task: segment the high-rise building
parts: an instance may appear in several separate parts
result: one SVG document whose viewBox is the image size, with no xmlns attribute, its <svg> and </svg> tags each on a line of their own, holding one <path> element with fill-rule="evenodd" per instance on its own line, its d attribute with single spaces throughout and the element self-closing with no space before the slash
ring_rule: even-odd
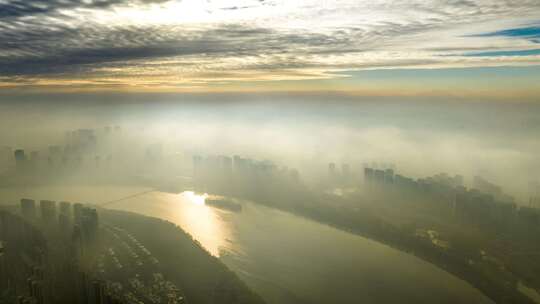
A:
<svg viewBox="0 0 540 304">
<path fill-rule="evenodd" d="M 74 222 L 76 223 L 80 223 L 82 215 L 82 213 L 83 205 L 79 203 L 75 203 L 74 205 L 73 203 L 73 212 Z"/>
<path fill-rule="evenodd" d="M 99 304 L 103 304 L 104 302 L 104 284 L 101 282 L 96 280 L 92 282 L 92 286 L 93 292 L 94 302 L 92 303 Z"/>
<path fill-rule="evenodd" d="M 22 199 L 20 200 L 21 208 L 21 212 L 25 218 L 35 218 L 36 216 L 36 212 L 35 201 L 30 199 Z"/>
<path fill-rule="evenodd" d="M 68 232 L 69 230 L 70 225 L 70 221 L 69 217 L 65 214 L 64 213 L 60 213 L 58 219 L 59 226 L 63 232 Z"/>
<path fill-rule="evenodd" d="M 85 207 L 81 208 L 81 221 L 80 223 L 83 236 L 83 240 L 87 241 L 91 241 L 95 240 L 97 232 L 98 224 L 98 215 L 96 209 Z"/>
<path fill-rule="evenodd" d="M 5 290 L 7 283 L 7 274 L 6 263 L 5 259 L 4 245 L 2 241 L 0 241 L 0 290 Z"/>
<path fill-rule="evenodd" d="M 238 155 L 234 155 L 233 158 L 233 162 L 234 170 L 236 174 L 241 174 L 246 172 L 248 165 L 248 160 Z"/>
<path fill-rule="evenodd" d="M 389 184 L 393 184 L 394 180 L 394 170 L 392 169 L 386 169 L 384 172 L 384 183 Z"/>
<path fill-rule="evenodd" d="M 502 194 L 502 190 L 500 186 L 494 184 L 479 176 L 475 176 L 473 180 L 473 187 L 481 191 L 495 196 L 499 196 Z"/>
<path fill-rule="evenodd" d="M 26 164 L 26 158 L 25 151 L 22 149 L 18 149 L 14 151 L 14 155 L 15 161 L 17 168 L 23 168 Z"/>
<path fill-rule="evenodd" d="M 53 201 L 45 200 L 41 200 L 40 202 L 41 216 L 43 221 L 47 223 L 51 223 L 55 222 L 57 217 L 56 212 L 56 203 Z"/>
<path fill-rule="evenodd" d="M 27 280 L 28 284 L 28 287 L 30 295 L 35 301 L 29 303 L 32 303 L 43 304 L 44 302 L 43 283 L 39 280 L 33 277 Z"/>
<path fill-rule="evenodd" d="M 540 182 L 536 181 L 530 181 L 529 184 L 529 207 L 535 208 L 539 208 L 540 210 Z"/>
<path fill-rule="evenodd" d="M 383 183 L 384 181 L 385 171 L 383 170 L 377 169 L 375 170 L 374 171 L 374 177 L 376 182 L 379 183 Z"/>
<path fill-rule="evenodd" d="M 369 167 L 365 167 L 364 170 L 364 181 L 367 183 L 369 183 L 373 181 L 374 177 L 374 171 L 373 169 Z"/>
<path fill-rule="evenodd" d="M 328 166 L 328 173 L 329 177 L 334 178 L 336 175 L 336 167 L 335 163 L 329 163 Z"/>
<path fill-rule="evenodd" d="M 69 217 L 70 215 L 71 217 L 71 203 L 63 201 L 59 203 L 59 210 L 60 214 L 63 214 Z"/>
<path fill-rule="evenodd" d="M 520 223 L 528 226 L 532 228 L 532 227 L 537 228 L 540 224 L 540 210 L 534 208 L 526 207 L 520 207 L 517 214 L 518 214 L 518 218 Z"/>
</svg>

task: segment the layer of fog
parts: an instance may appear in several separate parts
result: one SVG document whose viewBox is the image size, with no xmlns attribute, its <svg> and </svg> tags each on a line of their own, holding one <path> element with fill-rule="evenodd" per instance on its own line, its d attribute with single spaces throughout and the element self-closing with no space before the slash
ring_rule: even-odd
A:
<svg viewBox="0 0 540 304">
<path fill-rule="evenodd" d="M 530 182 L 540 179 L 540 106 L 527 104 L 472 102 L 389 100 L 364 101 L 330 96 L 318 97 L 297 97 L 271 96 L 260 98 L 221 96 L 168 96 L 157 102 L 152 96 L 140 97 L 135 101 L 125 97 L 119 102 L 113 97 L 87 96 L 80 98 L 74 95 L 43 99 L 36 98 L 27 100 L 3 99 L 0 104 L 0 147 L 23 148 L 28 151 L 45 149 L 52 144 L 60 144 L 64 139 L 65 131 L 83 128 L 103 128 L 108 125 L 118 125 L 129 140 L 126 144 L 163 144 L 166 153 L 240 155 L 257 159 L 270 159 L 278 165 L 298 168 L 303 179 L 309 181 L 325 174 L 329 162 L 350 164 L 353 171 L 359 174 L 364 163 L 392 163 L 401 174 L 418 178 L 444 172 L 464 175 L 467 183 L 475 175 L 480 175 L 501 186 L 507 192 L 518 197 L 518 202 L 525 202 Z"/>
</svg>

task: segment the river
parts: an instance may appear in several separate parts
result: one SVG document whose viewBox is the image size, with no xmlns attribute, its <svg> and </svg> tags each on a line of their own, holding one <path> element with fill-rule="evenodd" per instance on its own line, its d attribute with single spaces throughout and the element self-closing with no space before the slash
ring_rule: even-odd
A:
<svg viewBox="0 0 540 304">
<path fill-rule="evenodd" d="M 234 212 L 218 209 L 205 205 L 205 197 L 189 192 L 174 194 L 159 192 L 150 192 L 111 204 L 108 208 L 124 210 L 161 218 L 176 223 L 198 240 L 210 253 L 218 257 L 253 289 L 271 304 L 306 303 L 449 303 L 493 303 L 487 297 L 464 281 L 416 257 L 369 239 L 336 229 L 317 222 L 250 202 L 242 202 L 242 212 Z M 123 187 L 77 187 L 42 187 L 7 189 L 0 189 L 0 196 L 3 202 L 15 203 L 22 197 L 98 204 L 145 191 L 145 188 Z"/>
</svg>

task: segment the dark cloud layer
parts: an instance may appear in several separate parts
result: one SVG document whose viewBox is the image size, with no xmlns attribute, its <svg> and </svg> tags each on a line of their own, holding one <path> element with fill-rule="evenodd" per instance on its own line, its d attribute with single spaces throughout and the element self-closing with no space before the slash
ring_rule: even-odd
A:
<svg viewBox="0 0 540 304">
<path fill-rule="evenodd" d="M 223 25 L 215 28 L 203 29 L 195 29 L 185 32 L 183 27 L 163 26 L 146 27 L 128 26 L 110 30 L 99 26 L 74 29 L 67 27 L 42 27 L 36 26 L 31 30 L 26 29 L 9 32 L 0 31 L 0 39 L 6 42 L 0 47 L 0 51 L 12 51 L 17 55 L 2 58 L 0 55 L 0 75 L 29 75 L 73 73 L 102 65 L 123 62 L 129 63 L 133 60 L 195 55 L 223 57 L 232 56 L 251 56 L 288 53 L 301 54 L 332 52 L 340 53 L 344 50 L 352 52 L 362 51 L 349 46 L 351 37 L 344 35 L 328 35 L 312 33 L 294 33 L 286 34 L 264 28 L 256 28 L 239 25 Z"/>
<path fill-rule="evenodd" d="M 9 1 L 0 3 L 0 18 L 16 18 L 40 14 L 49 14 L 54 13 L 61 9 L 86 8 L 105 8 L 117 4 L 129 2 L 133 3 L 150 2 L 163 2 L 167 0 L 86 0 L 88 1 L 80 0 L 7 0 Z"/>
</svg>

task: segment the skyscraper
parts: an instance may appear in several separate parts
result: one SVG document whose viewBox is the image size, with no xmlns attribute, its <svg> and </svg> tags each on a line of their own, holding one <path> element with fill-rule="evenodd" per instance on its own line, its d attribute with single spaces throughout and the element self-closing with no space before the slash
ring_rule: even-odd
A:
<svg viewBox="0 0 540 304">
<path fill-rule="evenodd" d="M 35 218 L 36 214 L 35 201 L 30 199 L 21 199 L 20 201 L 21 207 L 21 211 L 24 217 L 29 218 Z"/>
<path fill-rule="evenodd" d="M 14 151 L 14 155 L 15 161 L 17 168 L 24 168 L 24 167 L 26 164 L 26 158 L 25 151 L 22 149 L 18 149 Z"/>
<path fill-rule="evenodd" d="M 40 203 L 41 214 L 42 220 L 46 223 L 52 223 L 56 221 L 56 203 L 53 201 L 45 200 L 41 200 Z"/>
</svg>

